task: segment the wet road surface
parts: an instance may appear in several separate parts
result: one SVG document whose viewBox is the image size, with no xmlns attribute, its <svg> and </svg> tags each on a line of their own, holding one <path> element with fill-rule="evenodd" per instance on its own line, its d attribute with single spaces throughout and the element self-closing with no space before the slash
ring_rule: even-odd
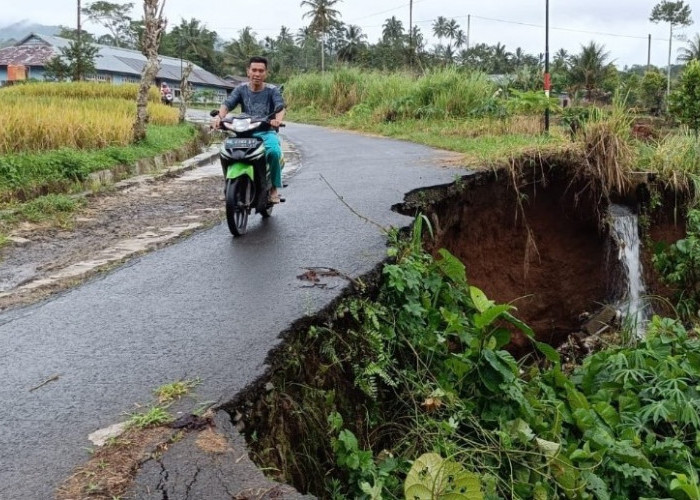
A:
<svg viewBox="0 0 700 500">
<path fill-rule="evenodd" d="M 224 223 L 184 241 L 139 258 L 80 287 L 45 302 L 0 314 L 0 500 L 46 499 L 77 464 L 87 459 L 88 433 L 126 419 L 125 412 L 138 410 L 134 404 L 153 405 L 153 388 L 181 379 L 200 378 L 193 404 L 227 400 L 264 373 L 266 354 L 279 342 L 278 335 L 299 318 L 318 312 L 340 294 L 345 283 L 339 277 L 335 288 L 309 288 L 297 278 L 308 267 L 332 267 L 356 278 L 374 268 L 386 256 L 385 237 L 377 227 L 360 219 L 340 201 L 329 185 L 355 210 L 382 225 L 407 225 L 411 220 L 390 211 L 391 205 L 402 201 L 404 193 L 415 188 L 454 181 L 457 170 L 438 167 L 440 152 L 418 145 L 301 125 L 289 125 L 283 133 L 300 150 L 303 166 L 282 193 L 287 199 L 267 221 L 252 215 L 248 235 L 233 240 Z M 59 377 L 34 390 L 30 390 L 55 375 Z"/>
</svg>

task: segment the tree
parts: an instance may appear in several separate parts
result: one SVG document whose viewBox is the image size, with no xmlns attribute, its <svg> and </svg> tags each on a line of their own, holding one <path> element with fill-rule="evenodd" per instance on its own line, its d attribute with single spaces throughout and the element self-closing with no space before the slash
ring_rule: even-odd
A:
<svg viewBox="0 0 700 500">
<path fill-rule="evenodd" d="M 111 45 L 119 47 L 124 47 L 128 45 L 133 36 L 130 32 L 132 19 L 128 14 L 135 5 L 131 2 L 121 4 L 100 0 L 89 4 L 81 10 L 87 17 L 87 19 L 106 28 L 109 32 L 109 36 L 99 37 L 102 42 L 112 41 Z"/>
<path fill-rule="evenodd" d="M 357 61 L 362 50 L 364 50 L 366 46 L 366 35 L 362 33 L 362 29 L 358 26 L 354 25 L 350 25 L 345 28 L 345 37 L 341 46 L 338 51 L 338 55 L 339 59 L 351 63 Z"/>
<path fill-rule="evenodd" d="M 309 27 L 311 32 L 321 37 L 321 70 L 325 71 L 325 37 L 333 25 L 338 23 L 339 11 L 332 7 L 342 0 L 303 0 L 299 6 L 310 8 L 302 17 L 305 18 L 309 17 L 311 20 Z"/>
<path fill-rule="evenodd" d="M 650 21 L 655 23 L 664 22 L 668 22 L 670 31 L 669 42 L 667 80 L 667 94 L 670 94 L 671 70 L 671 60 L 673 33 L 674 26 L 687 26 L 692 24 L 691 13 L 691 8 L 681 0 L 677 1 L 664 0 L 652 8 Z"/>
<path fill-rule="evenodd" d="M 700 60 L 700 33 L 696 33 L 694 39 L 688 42 L 688 46 L 679 49 L 680 54 L 678 60 L 686 62 L 689 62 L 693 60 Z"/>
<path fill-rule="evenodd" d="M 133 142 L 142 142 L 146 137 L 146 126 L 148 119 L 147 107 L 149 90 L 154 83 L 160 64 L 158 58 L 158 52 L 161 40 L 167 24 L 167 20 L 163 16 L 165 0 L 152 0 L 144 0 L 144 22 L 145 30 L 141 44 L 142 52 L 147 60 L 142 72 L 137 98 L 137 111 L 133 129 Z"/>
<path fill-rule="evenodd" d="M 78 40 L 71 40 L 67 46 L 60 49 L 62 59 L 66 62 L 72 81 L 79 81 L 83 80 L 89 75 L 94 74 L 96 70 L 95 63 L 95 59 L 98 55 L 99 49 L 90 42 L 81 38 Z"/>
<path fill-rule="evenodd" d="M 686 125 L 693 130 L 697 139 L 700 128 L 700 61 L 694 60 L 689 63 L 681 75 L 678 87 L 669 97 L 669 111 L 682 123 Z"/>
<path fill-rule="evenodd" d="M 263 49 L 251 27 L 246 27 L 239 32 L 239 38 L 229 43 L 224 46 L 224 65 L 232 67 L 234 72 L 245 74 L 249 59 L 253 56 L 260 55 Z"/>
<path fill-rule="evenodd" d="M 666 80 L 663 74 L 657 70 L 650 70 L 644 74 L 644 76 L 641 82 L 641 99 L 643 104 L 651 113 L 656 114 L 660 113 L 662 109 L 666 88 Z"/>
<path fill-rule="evenodd" d="M 44 79 L 51 81 L 65 81 L 70 77 L 71 71 L 67 63 L 58 55 L 56 55 L 47 62 L 44 67 Z"/>
<path fill-rule="evenodd" d="M 220 60 L 215 49 L 217 38 L 216 32 L 208 30 L 199 20 L 192 18 L 188 21 L 183 19 L 178 26 L 173 27 L 171 31 L 163 36 L 160 53 L 164 55 L 185 59 L 213 73 L 221 73 Z"/>
<path fill-rule="evenodd" d="M 582 47 L 581 53 L 572 57 L 570 74 L 572 82 L 575 86 L 583 87 L 586 91 L 586 98 L 591 101 L 594 89 L 601 88 L 605 79 L 609 76 L 612 65 L 607 63 L 609 52 L 606 52 L 604 46 L 591 41 L 588 45 Z"/>
<path fill-rule="evenodd" d="M 382 41 L 389 44 L 394 45 L 402 44 L 404 36 L 404 28 L 402 22 L 394 16 L 386 20 L 383 26 L 382 35 Z"/>
</svg>

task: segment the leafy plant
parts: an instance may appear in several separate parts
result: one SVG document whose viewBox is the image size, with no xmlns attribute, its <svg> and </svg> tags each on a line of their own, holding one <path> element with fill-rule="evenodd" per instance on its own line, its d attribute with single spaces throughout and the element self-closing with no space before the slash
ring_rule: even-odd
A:
<svg viewBox="0 0 700 500">
<path fill-rule="evenodd" d="M 694 60 L 687 65 L 680 77 L 678 85 L 675 91 L 669 96 L 669 110 L 681 123 L 686 125 L 694 132 L 697 140 L 700 130 L 700 61 Z"/>
<path fill-rule="evenodd" d="M 653 263 L 665 282 L 675 287 L 674 297 L 677 302 L 677 310 L 684 319 L 696 319 L 699 315 L 698 310 L 700 302 L 700 209 L 694 209 L 688 211 L 686 237 L 667 247 L 660 245 L 653 256 Z"/>
</svg>

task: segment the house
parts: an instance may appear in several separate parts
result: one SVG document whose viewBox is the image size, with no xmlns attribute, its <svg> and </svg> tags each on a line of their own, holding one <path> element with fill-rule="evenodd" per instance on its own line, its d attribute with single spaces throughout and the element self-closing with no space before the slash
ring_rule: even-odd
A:
<svg viewBox="0 0 700 500">
<path fill-rule="evenodd" d="M 70 40 L 57 37 L 32 33 L 13 45 L 0 50 L 0 85 L 6 85 L 17 81 L 31 79 L 44 80 L 44 71 L 46 63 L 60 53 L 60 49 L 69 46 Z M 96 72 L 86 79 L 116 84 L 140 82 L 141 73 L 147 58 L 139 51 L 103 45 L 95 45 L 99 50 L 95 60 Z M 214 101 L 221 101 L 235 87 L 235 83 L 227 81 L 209 72 L 195 64 L 188 80 L 195 92 L 201 92 L 213 97 Z M 179 98 L 181 74 L 188 61 L 176 58 L 160 56 L 161 65 L 155 81 L 157 87 L 166 82 L 175 94 Z"/>
</svg>

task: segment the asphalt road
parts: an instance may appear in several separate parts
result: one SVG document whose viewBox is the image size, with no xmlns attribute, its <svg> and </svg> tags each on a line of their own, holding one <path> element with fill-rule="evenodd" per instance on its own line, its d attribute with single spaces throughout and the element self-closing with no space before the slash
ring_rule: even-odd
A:
<svg viewBox="0 0 700 500">
<path fill-rule="evenodd" d="M 278 335 L 302 316 L 315 314 L 340 294 L 345 283 L 336 279 L 337 288 L 307 288 L 297 277 L 309 266 L 333 267 L 355 277 L 371 271 L 385 257 L 385 237 L 377 228 L 352 213 L 336 196 L 321 175 L 354 210 L 383 225 L 405 225 L 411 221 L 390 211 L 391 205 L 402 201 L 404 193 L 418 187 L 451 182 L 458 171 L 440 167 L 439 152 L 414 144 L 291 124 L 283 132 L 301 151 L 303 166 L 284 191 L 287 202 L 278 207 L 269 221 L 253 216 L 247 236 L 233 240 L 225 223 L 138 259 L 51 300 L 0 315 L 0 500 L 50 499 L 56 486 L 87 456 L 88 433 L 125 419 L 125 412 L 136 411 L 135 404 L 153 404 L 153 388 L 184 378 L 199 378 L 203 383 L 195 390 L 199 402 L 227 400 L 264 373 L 266 354 L 279 342 Z M 55 374 L 59 377 L 34 391 L 29 390 Z"/>
</svg>

